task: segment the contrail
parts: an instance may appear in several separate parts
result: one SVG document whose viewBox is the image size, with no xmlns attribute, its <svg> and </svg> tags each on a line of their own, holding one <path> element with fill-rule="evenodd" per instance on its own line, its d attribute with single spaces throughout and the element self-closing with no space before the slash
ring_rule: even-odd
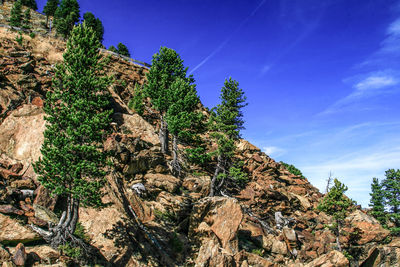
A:
<svg viewBox="0 0 400 267">
<path fill-rule="evenodd" d="M 262 7 L 267 0 L 262 0 L 258 6 L 251 12 L 249 16 L 246 17 L 230 35 L 214 50 L 197 65 L 188 73 L 191 74 L 203 65 L 211 58 L 221 50 L 232 38 L 242 27 L 251 17 L 255 15 L 258 10 Z"/>
</svg>

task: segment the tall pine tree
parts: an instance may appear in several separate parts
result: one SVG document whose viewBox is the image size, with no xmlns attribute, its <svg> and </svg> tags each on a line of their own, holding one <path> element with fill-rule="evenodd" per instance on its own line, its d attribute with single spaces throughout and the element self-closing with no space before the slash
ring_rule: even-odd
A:
<svg viewBox="0 0 400 267">
<path fill-rule="evenodd" d="M 13 6 L 11 10 L 10 16 L 10 20 L 9 21 L 11 26 L 18 27 L 22 26 L 21 25 L 22 19 L 22 6 L 21 1 L 17 0 L 19 1 L 14 2 Z"/>
<path fill-rule="evenodd" d="M 67 242 L 79 242 L 73 235 L 79 216 L 79 205 L 99 207 L 102 205 L 101 199 L 105 178 L 106 155 L 103 151 L 103 143 L 109 128 L 111 112 L 109 108 L 109 93 L 107 89 L 110 83 L 110 79 L 104 75 L 103 68 L 105 64 L 99 51 L 101 45 L 94 31 L 84 23 L 74 27 L 68 40 L 66 51 L 63 56 L 65 61 L 56 67 L 56 73 L 53 82 L 53 90 L 48 92 L 44 109 L 46 114 L 46 129 L 44 133 L 44 142 L 41 149 L 42 157 L 34 166 L 36 172 L 42 185 L 56 195 L 65 196 L 67 200 L 67 209 L 63 213 L 58 225 L 46 231 L 35 228 L 54 248 Z"/>
<path fill-rule="evenodd" d="M 161 124 L 159 132 L 159 137 L 161 145 L 161 150 L 163 154 L 168 153 L 168 146 L 169 142 L 168 133 L 168 125 L 166 119 L 167 112 L 172 103 L 170 101 L 172 98 L 173 91 L 172 84 L 179 78 L 189 83 L 189 84 L 194 82 L 194 80 L 191 76 L 187 77 L 187 69 L 183 65 L 183 61 L 178 54 L 172 49 L 165 47 L 161 47 L 158 53 L 153 55 L 152 66 L 147 74 L 147 83 L 144 88 L 145 95 L 149 97 L 154 108 L 159 111 L 159 113 Z"/>
<path fill-rule="evenodd" d="M 385 174 L 387 178 L 382 181 L 382 184 L 386 201 L 386 205 L 389 207 L 390 211 L 388 215 L 389 221 L 393 223 L 395 227 L 391 227 L 391 232 L 396 235 L 400 234 L 400 170 L 388 169 Z"/>
<path fill-rule="evenodd" d="M 175 175 L 179 176 L 181 173 L 181 166 L 179 162 L 179 157 L 178 144 L 181 139 L 189 139 L 195 132 L 192 131 L 194 125 L 202 119 L 202 114 L 195 111 L 200 101 L 194 84 L 193 84 L 187 79 L 177 78 L 171 85 L 168 95 L 169 97 L 168 102 L 170 104 L 166 112 L 165 120 L 168 126 L 168 129 L 172 136 L 172 150 L 173 154 L 172 167 Z"/>
<path fill-rule="evenodd" d="M 211 184 L 210 196 L 214 196 L 225 182 L 226 178 L 230 178 L 234 180 L 243 180 L 246 176 L 241 172 L 239 167 L 234 165 L 233 159 L 236 148 L 235 143 L 240 137 L 240 130 L 244 128 L 243 126 L 244 122 L 243 117 L 242 108 L 247 105 L 245 96 L 243 90 L 239 88 L 239 83 L 231 78 L 229 78 L 224 84 L 222 88 L 220 97 L 221 103 L 212 109 L 210 119 L 210 128 L 212 132 L 211 136 L 215 139 L 218 146 L 216 153 L 217 159 L 217 164 Z M 217 180 L 221 180 L 218 186 L 217 184 Z"/>
<path fill-rule="evenodd" d="M 96 35 L 101 43 L 103 42 L 104 28 L 102 23 L 99 18 L 97 18 L 90 12 L 86 12 L 83 16 L 83 18 L 86 23 L 86 25 L 90 27 L 95 31 Z"/>
<path fill-rule="evenodd" d="M 79 22 L 80 16 L 80 8 L 78 3 L 77 0 L 61 0 L 61 2 L 56 11 L 54 17 L 55 15 L 55 27 L 57 31 L 57 33 L 63 36 L 64 37 L 68 37 L 70 32 L 76 23 Z"/>
<path fill-rule="evenodd" d="M 336 235 L 337 249 L 342 252 L 342 247 L 340 241 L 340 237 L 342 233 L 342 227 L 344 223 L 344 220 L 347 216 L 354 204 L 352 200 L 345 196 L 344 194 L 348 189 L 348 187 L 341 183 L 338 179 L 334 179 L 334 185 L 330 189 L 323 199 L 322 199 L 317 208 L 320 210 L 333 217 L 334 221 L 333 225 L 331 228 Z"/>
<path fill-rule="evenodd" d="M 128 49 L 124 44 L 120 43 L 117 46 L 118 52 L 119 54 L 127 57 L 131 57 L 131 55 Z"/>
<path fill-rule="evenodd" d="M 385 198 L 384 191 L 382 186 L 377 178 L 373 178 L 373 181 L 371 185 L 371 190 L 372 192 L 370 194 L 371 198 L 369 206 L 371 207 L 371 209 L 370 214 L 378 220 L 382 225 L 386 225 L 386 221 L 385 202 Z"/>
<path fill-rule="evenodd" d="M 48 23 L 49 17 L 53 17 L 54 16 L 59 4 L 59 0 L 48 0 L 45 6 L 44 7 L 43 12 L 46 16 L 46 25 L 48 25 Z"/>
</svg>

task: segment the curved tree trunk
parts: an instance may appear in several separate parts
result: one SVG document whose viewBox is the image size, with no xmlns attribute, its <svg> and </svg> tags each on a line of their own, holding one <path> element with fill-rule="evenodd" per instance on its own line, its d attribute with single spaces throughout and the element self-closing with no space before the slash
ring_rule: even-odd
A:
<svg viewBox="0 0 400 267">
<path fill-rule="evenodd" d="M 71 197 L 68 197 L 67 210 L 63 212 L 59 222 L 55 227 L 50 227 L 48 231 L 42 229 L 36 226 L 32 225 L 31 224 L 31 228 L 42 236 L 53 248 L 57 248 L 61 245 L 63 245 L 67 242 L 72 241 L 72 243 L 80 243 L 76 245 L 80 245 L 84 242 L 78 241 L 80 240 L 73 236 L 79 217 L 79 200 L 75 199 Z"/>
<path fill-rule="evenodd" d="M 167 154 L 168 152 L 168 145 L 169 141 L 168 136 L 168 129 L 167 124 L 164 119 L 162 115 L 161 117 L 161 126 L 159 132 L 159 138 L 161 145 L 161 151 L 163 154 Z"/>
</svg>

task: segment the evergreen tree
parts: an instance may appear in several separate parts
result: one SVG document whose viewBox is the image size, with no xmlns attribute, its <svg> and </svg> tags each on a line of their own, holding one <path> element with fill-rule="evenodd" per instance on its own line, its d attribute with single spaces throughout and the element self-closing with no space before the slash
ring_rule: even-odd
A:
<svg viewBox="0 0 400 267">
<path fill-rule="evenodd" d="M 37 4 L 35 0 L 21 0 L 22 5 L 23 5 L 34 10 L 37 10 Z"/>
<path fill-rule="evenodd" d="M 211 185 L 210 196 L 214 196 L 216 192 L 225 182 L 226 178 L 230 178 L 234 180 L 243 180 L 245 176 L 240 170 L 237 165 L 235 166 L 233 161 L 234 154 L 236 149 L 235 142 L 239 140 L 240 136 L 240 130 L 243 129 L 244 120 L 243 119 L 242 108 L 247 105 L 245 96 L 243 90 L 239 88 L 239 83 L 231 78 L 229 78 L 224 84 L 222 88 L 220 97 L 221 103 L 211 110 L 210 125 L 212 132 L 211 136 L 215 139 L 218 147 L 216 151 L 217 159 L 217 164 Z M 217 187 L 216 183 L 218 179 L 221 181 Z M 233 166 L 234 169 L 230 170 Z"/>
<path fill-rule="evenodd" d="M 131 57 L 130 53 L 128 49 L 124 44 L 120 43 L 117 45 L 118 51 L 119 54 L 127 57 Z"/>
<path fill-rule="evenodd" d="M 116 53 L 118 53 L 118 50 L 112 45 L 107 49 L 110 51 Z"/>
<path fill-rule="evenodd" d="M 371 185 L 371 190 L 372 192 L 370 194 L 371 198 L 369 206 L 371 207 L 371 209 L 370 214 L 378 220 L 382 225 L 386 225 L 386 220 L 385 203 L 384 192 L 382 186 L 377 178 L 373 178 L 373 181 Z"/>
<path fill-rule="evenodd" d="M 333 217 L 334 221 L 333 225 L 331 229 L 335 232 L 336 236 L 337 247 L 339 251 L 343 251 L 339 239 L 340 239 L 341 231 L 344 221 L 351 209 L 354 203 L 351 199 L 347 198 L 344 194 L 348 189 L 348 187 L 341 183 L 338 179 L 334 179 L 334 186 L 330 188 L 329 192 L 325 196 L 318 205 L 317 209 L 324 212 L 328 215 Z"/>
<path fill-rule="evenodd" d="M 10 25 L 15 27 L 19 27 L 21 26 L 22 16 L 22 6 L 21 1 L 17 0 L 19 1 L 14 2 L 13 6 L 11 10 L 10 17 Z"/>
<path fill-rule="evenodd" d="M 152 66 L 147 74 L 147 83 L 144 88 L 145 95 L 149 97 L 154 108 L 159 111 L 159 113 L 161 124 L 159 134 L 162 154 L 168 153 L 168 145 L 169 141 L 168 136 L 168 125 L 166 119 L 167 112 L 172 103 L 170 101 L 173 91 L 171 88 L 172 84 L 179 78 L 190 83 L 194 82 L 192 76 L 186 77 L 187 72 L 187 68 L 184 68 L 183 61 L 177 53 L 172 49 L 164 47 L 161 47 L 159 52 L 153 55 Z"/>
<path fill-rule="evenodd" d="M 50 190 L 53 194 L 67 197 L 67 210 L 63 212 L 59 224 L 48 231 L 35 228 L 54 248 L 66 242 L 75 243 L 78 239 L 73 235 L 79 216 L 79 205 L 98 207 L 102 206 L 101 197 L 105 179 L 106 153 L 103 152 L 103 143 L 109 128 L 112 111 L 108 109 L 109 103 L 109 93 L 107 89 L 110 83 L 110 79 L 104 75 L 103 68 L 105 64 L 99 51 L 101 45 L 94 31 L 84 23 L 74 27 L 68 40 L 66 51 L 63 56 L 65 61 L 56 67 L 56 73 L 53 82 L 53 90 L 48 92 L 44 109 L 46 114 L 47 125 L 44 134 L 45 139 L 41 149 L 42 157 L 34 166 L 35 170 L 39 175 L 39 180 L 44 187 Z"/>
<path fill-rule="evenodd" d="M 136 83 L 133 97 L 130 101 L 129 104 L 129 108 L 134 109 L 138 114 L 142 116 L 144 112 L 144 98 L 143 89 L 138 83 L 137 85 Z"/>
<path fill-rule="evenodd" d="M 80 8 L 78 2 L 75 0 L 62 0 L 55 13 L 55 27 L 58 33 L 65 37 L 68 37 L 70 32 L 76 23 L 79 22 L 80 14 Z"/>
<path fill-rule="evenodd" d="M 92 28 L 95 32 L 100 42 L 103 42 L 104 28 L 102 23 L 99 18 L 95 18 L 95 16 L 90 12 L 86 12 L 83 16 L 84 21 L 85 21 L 87 26 L 92 27 Z"/>
<path fill-rule="evenodd" d="M 382 184 L 386 201 L 386 205 L 389 207 L 390 211 L 388 215 L 389 221 L 395 225 L 390 229 L 392 233 L 398 235 L 400 232 L 400 170 L 388 169 L 385 174 L 387 178 L 383 180 Z"/>
<path fill-rule="evenodd" d="M 48 25 L 48 20 L 50 16 L 54 16 L 59 4 L 59 0 L 48 0 L 45 6 L 44 7 L 43 12 L 46 16 L 46 25 Z"/>
<path fill-rule="evenodd" d="M 30 9 L 26 9 L 24 13 L 23 28 L 28 29 L 30 28 L 31 18 L 31 11 Z"/>
<path fill-rule="evenodd" d="M 178 177 L 181 172 L 181 168 L 178 157 L 178 140 L 190 138 L 194 133 L 191 128 L 195 124 L 202 118 L 201 113 L 196 112 L 196 108 L 200 101 L 194 84 L 193 85 L 189 79 L 184 79 L 179 77 L 172 83 L 168 95 L 169 99 L 167 100 L 170 104 L 166 112 L 165 120 L 168 126 L 168 130 L 171 134 L 173 139 L 172 148 L 173 155 L 172 166 L 174 172 Z"/>
</svg>

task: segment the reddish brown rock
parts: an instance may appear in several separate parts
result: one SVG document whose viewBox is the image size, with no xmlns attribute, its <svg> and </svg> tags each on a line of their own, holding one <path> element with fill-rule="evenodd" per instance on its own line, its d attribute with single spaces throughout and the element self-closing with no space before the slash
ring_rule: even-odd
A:
<svg viewBox="0 0 400 267">
<path fill-rule="evenodd" d="M 39 205 L 53 211 L 56 204 L 57 200 L 57 196 L 52 197 L 47 189 L 40 185 L 37 189 L 35 193 L 36 193 L 36 196 L 34 200 L 34 204 Z"/>
<path fill-rule="evenodd" d="M 341 252 L 334 250 L 329 253 L 321 256 L 308 264 L 304 267 L 348 267 L 349 265 L 349 261 Z"/>
<path fill-rule="evenodd" d="M 12 164 L 11 168 L 10 169 L 11 172 L 18 173 L 23 169 L 23 164 L 19 162 L 15 164 Z"/>
<path fill-rule="evenodd" d="M 11 205 L 7 204 L 9 205 L 0 205 L 0 212 L 4 214 L 8 214 L 23 215 L 24 213 L 23 211 L 16 208 Z"/>
<path fill-rule="evenodd" d="M 24 266 L 27 258 L 27 256 L 24 245 L 21 243 L 19 243 L 16 248 L 16 250 L 12 258 L 13 263 L 18 266 Z"/>
<path fill-rule="evenodd" d="M 44 102 L 41 97 L 36 97 L 32 100 L 31 104 L 41 108 L 44 106 Z"/>
</svg>

